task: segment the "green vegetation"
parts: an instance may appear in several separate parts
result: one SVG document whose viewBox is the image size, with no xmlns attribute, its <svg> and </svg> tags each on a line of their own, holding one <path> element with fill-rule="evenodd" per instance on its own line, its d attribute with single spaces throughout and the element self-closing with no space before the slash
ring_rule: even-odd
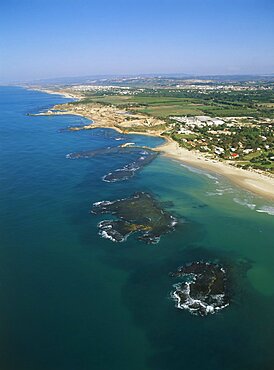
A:
<svg viewBox="0 0 274 370">
<path fill-rule="evenodd" d="M 216 154 L 216 148 L 221 148 L 222 152 L 217 152 L 218 158 L 229 160 L 233 160 L 236 165 L 245 168 L 250 167 L 274 173 L 274 125 L 270 124 L 269 125 L 235 126 L 229 127 L 225 124 L 219 127 L 218 131 L 213 131 L 208 127 L 199 127 L 193 128 L 193 134 L 184 134 L 178 133 L 179 124 L 175 124 L 170 134 L 170 136 L 182 146 L 190 150 L 194 149 L 211 154 Z"/>
<path fill-rule="evenodd" d="M 170 116 L 183 115 L 193 116 L 206 114 L 214 117 L 247 116 L 257 118 L 261 117 L 268 118 L 274 118 L 274 89 L 262 90 L 240 91 L 228 91 L 204 90 L 200 91 L 194 90 L 183 90 L 160 88 L 155 89 L 130 89 L 123 93 L 118 91 L 91 92 L 86 93 L 86 102 L 97 102 L 103 104 L 110 104 L 136 112 L 140 112 L 160 118 L 165 118 Z"/>
<path fill-rule="evenodd" d="M 93 89 L 85 93 L 85 98 L 79 103 L 97 103 L 114 106 L 120 109 L 124 109 L 133 113 L 140 113 L 159 118 L 164 121 L 163 125 L 155 126 L 154 130 L 163 130 L 182 146 L 190 150 L 195 149 L 225 160 L 233 161 L 236 165 L 246 168 L 250 167 L 274 173 L 274 140 L 273 136 L 274 120 L 274 81 L 240 82 L 227 83 L 217 82 L 199 83 L 198 87 L 194 84 L 181 88 L 177 88 L 177 80 L 167 80 L 167 85 L 161 85 L 161 79 L 147 80 L 147 86 L 132 86 L 129 80 L 128 88 L 122 87 Z M 201 116 L 220 117 L 224 123 L 216 127 L 205 124 L 189 124 L 190 120 L 185 120 L 183 116 Z M 139 127 L 140 132 L 145 131 L 147 127 Z M 177 115 L 180 119 L 174 120 Z M 134 131 L 139 130 L 134 126 Z M 129 126 L 128 131 L 133 130 Z"/>
</svg>

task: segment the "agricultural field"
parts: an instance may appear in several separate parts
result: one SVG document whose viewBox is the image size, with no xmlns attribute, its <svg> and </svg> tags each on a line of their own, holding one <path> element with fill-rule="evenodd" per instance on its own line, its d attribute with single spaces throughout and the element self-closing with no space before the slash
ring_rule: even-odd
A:
<svg viewBox="0 0 274 370">
<path fill-rule="evenodd" d="M 257 118 L 261 117 L 268 118 L 274 118 L 274 89 L 267 90 L 243 91 L 195 91 L 175 90 L 161 89 L 145 89 L 137 90 L 131 89 L 125 94 L 112 94 L 112 92 L 96 93 L 89 92 L 85 94 L 87 102 L 98 102 L 103 104 L 114 105 L 118 107 L 125 108 L 135 112 L 139 112 L 160 118 L 166 119 L 166 117 L 184 115 L 192 116 L 199 115 L 207 115 L 215 117 L 243 117 L 245 116 Z"/>
</svg>

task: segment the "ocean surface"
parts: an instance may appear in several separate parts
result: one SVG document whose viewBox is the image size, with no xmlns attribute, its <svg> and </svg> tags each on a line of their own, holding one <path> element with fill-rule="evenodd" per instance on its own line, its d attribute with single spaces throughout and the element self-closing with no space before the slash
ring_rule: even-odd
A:
<svg viewBox="0 0 274 370">
<path fill-rule="evenodd" d="M 72 132 L 66 128 L 85 123 L 86 119 L 76 116 L 29 116 L 28 113 L 37 113 L 57 104 L 68 100 L 59 96 L 13 87 L 0 87 L 0 221 L 0 370 L 7 370 L 270 370 L 274 370 L 274 204 L 242 190 L 220 176 L 195 169 L 160 155 L 142 170 L 126 181 L 111 183 L 101 181 L 104 175 L 125 165 L 129 159 L 115 153 L 98 155 L 91 158 L 69 159 L 66 154 L 115 146 L 128 142 L 152 147 L 160 144 L 162 139 L 138 135 L 122 135 L 110 129 Z M 136 191 L 150 192 L 161 202 L 166 202 L 167 210 L 180 220 L 175 231 L 163 236 L 158 244 L 149 245 L 130 237 L 125 243 L 115 243 L 99 236 L 97 226 L 101 218 L 90 213 L 93 202 L 104 200 L 113 200 L 132 195 Z M 234 293 L 229 307 L 215 314 L 204 317 L 191 315 L 188 311 L 177 309 L 170 295 L 174 282 L 168 275 L 184 263 L 200 260 L 227 263 L 235 267 Z"/>
</svg>

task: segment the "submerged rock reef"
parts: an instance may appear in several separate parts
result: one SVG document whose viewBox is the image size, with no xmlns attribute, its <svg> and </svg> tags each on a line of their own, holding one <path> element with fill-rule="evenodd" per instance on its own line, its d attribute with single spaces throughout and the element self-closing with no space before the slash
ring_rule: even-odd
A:
<svg viewBox="0 0 274 370">
<path fill-rule="evenodd" d="M 114 182 L 126 180 L 131 177 L 133 177 L 136 172 L 140 170 L 151 162 L 157 157 L 158 153 L 147 149 L 142 149 L 137 152 L 138 156 L 138 158 L 133 162 L 129 164 L 128 164 L 121 168 L 107 174 L 107 175 L 103 176 L 103 181 L 110 182 Z"/>
<path fill-rule="evenodd" d="M 229 296 L 227 284 L 227 274 L 224 268 L 218 264 L 207 262 L 202 262 L 198 261 L 187 264 L 179 268 L 176 272 L 170 273 L 170 277 L 181 278 L 184 280 L 173 285 L 174 289 L 171 293 L 171 297 L 175 300 L 177 308 L 186 310 L 195 315 L 205 316 L 209 314 L 213 314 L 221 310 L 229 305 Z"/>
<path fill-rule="evenodd" d="M 112 201 L 103 201 L 94 203 L 91 212 L 96 215 L 109 213 L 116 216 L 116 219 L 112 220 L 104 220 L 98 223 L 99 233 L 102 237 L 107 238 L 115 242 L 123 242 L 133 233 L 137 233 L 137 239 L 145 242 L 149 244 L 154 244 L 159 242 L 161 235 L 165 234 L 173 230 L 177 222 L 176 218 L 164 211 L 160 205 L 150 194 L 143 192 L 139 192 L 128 198 Z"/>
<path fill-rule="evenodd" d="M 103 176 L 102 180 L 106 182 L 114 182 L 127 180 L 135 175 L 135 173 L 141 170 L 155 159 L 159 153 L 155 151 L 151 150 L 147 148 L 139 147 L 129 145 L 125 146 L 111 147 L 89 151 L 80 152 L 76 153 L 71 153 L 66 156 L 70 159 L 89 158 L 94 157 L 98 155 L 124 155 L 137 157 L 132 162 L 127 164 L 120 169 L 116 169 Z"/>
</svg>

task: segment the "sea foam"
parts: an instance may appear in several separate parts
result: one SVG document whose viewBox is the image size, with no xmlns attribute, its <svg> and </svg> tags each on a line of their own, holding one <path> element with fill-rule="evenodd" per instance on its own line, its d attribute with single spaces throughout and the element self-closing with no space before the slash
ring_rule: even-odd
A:
<svg viewBox="0 0 274 370">
<path fill-rule="evenodd" d="M 255 210 L 260 213 L 265 213 L 269 215 L 273 215 L 274 217 L 274 207 L 272 206 L 265 206 L 261 207 L 262 208 Z"/>
</svg>

